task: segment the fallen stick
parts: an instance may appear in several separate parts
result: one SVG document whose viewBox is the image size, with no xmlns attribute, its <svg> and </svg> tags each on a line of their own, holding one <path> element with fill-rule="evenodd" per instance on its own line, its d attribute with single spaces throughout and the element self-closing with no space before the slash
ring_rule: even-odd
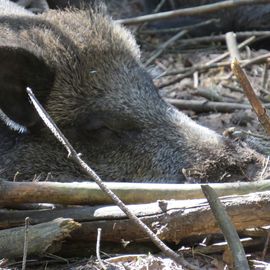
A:
<svg viewBox="0 0 270 270">
<path fill-rule="evenodd" d="M 253 4 L 258 4 L 269 3 L 269 0 L 240 0 L 236 1 L 232 0 L 228 0 L 226 1 L 222 1 L 222 2 L 204 5 L 188 8 L 181 9 L 153 14 L 148 15 L 140 16 L 133 18 L 123 19 L 117 20 L 117 22 L 122 23 L 128 25 L 154 21 L 158 20 L 162 20 L 175 17 L 178 16 L 186 16 L 197 15 L 201 16 L 203 14 L 213 13 L 219 10 L 234 8 L 238 6 L 241 6 Z"/>
<path fill-rule="evenodd" d="M 249 104 L 232 103 L 228 102 L 214 102 L 202 100 L 190 100 L 176 99 L 166 98 L 165 100 L 176 107 L 181 110 L 191 110 L 195 112 L 207 112 L 211 111 L 227 113 L 233 112 L 236 110 L 242 110 L 251 109 L 251 105 Z M 265 108 L 270 108 L 270 104 L 264 104 Z"/>
<path fill-rule="evenodd" d="M 244 250 L 244 249 L 233 223 L 230 218 L 226 211 L 224 205 L 220 201 L 216 193 L 212 188 L 207 185 L 202 185 L 202 189 L 208 201 L 212 211 L 218 223 L 218 224 L 222 231 L 230 249 L 234 262 L 234 266 L 236 270 L 250 270 L 248 263 Z"/>
<path fill-rule="evenodd" d="M 112 200 L 102 192 L 96 183 L 90 182 L 74 182 L 70 183 L 48 182 L 14 182 L 1 180 L 0 183 L 0 206 L 12 206 L 27 203 L 49 203 L 69 205 L 91 205 L 112 204 Z M 107 182 L 107 186 L 123 200 L 127 204 L 145 203 L 154 202 L 158 200 L 168 200 L 172 199 L 179 200 L 205 198 L 201 190 L 200 184 L 171 184 L 137 183 L 123 183 Z M 225 196 L 235 194 L 245 194 L 254 192 L 270 190 L 270 180 L 263 180 L 265 181 L 251 182 L 217 183 L 210 184 L 211 187 L 215 189 L 219 196 Z"/>
<path fill-rule="evenodd" d="M 221 254 L 225 251 L 228 246 L 227 242 L 223 242 L 221 243 L 217 243 L 207 246 L 200 246 L 193 248 L 189 251 L 185 252 L 188 254 L 193 254 L 191 255 L 198 254 L 202 254 L 207 255 L 221 253 Z M 243 246 L 245 249 L 250 248 L 248 249 L 252 248 L 253 250 L 257 250 L 259 245 L 259 247 L 263 245 L 265 241 L 263 238 L 255 239 L 257 238 L 253 239 L 249 238 L 250 239 L 241 239 L 241 242 Z"/>
<path fill-rule="evenodd" d="M 235 59 L 232 63 L 232 70 L 234 74 L 237 78 L 241 85 L 249 101 L 259 120 L 262 126 L 267 134 L 270 135 L 270 118 L 268 114 L 267 113 L 266 109 L 256 95 L 248 79 L 246 74 L 241 67 L 237 60 Z"/>
<path fill-rule="evenodd" d="M 28 231 L 27 242 L 27 255 L 40 255 L 47 251 L 53 243 L 59 244 L 63 240 L 70 236 L 70 233 L 74 230 L 79 228 L 80 224 L 70 219 L 59 218 L 52 221 L 32 226 L 29 226 Z M 22 257 L 23 255 L 24 246 L 25 228 L 23 227 L 16 227 L 18 228 L 6 229 L 0 231 L 0 250 L 1 258 L 9 258 L 7 259 Z M 53 251 L 59 250 L 60 246 L 57 247 L 59 248 Z M 56 245 L 53 246 L 56 247 Z"/>
<path fill-rule="evenodd" d="M 161 45 L 156 51 L 154 51 L 153 55 L 146 61 L 144 65 L 147 66 L 149 65 L 158 57 L 165 51 L 167 47 L 171 46 L 175 41 L 184 36 L 189 32 L 187 30 L 183 30 L 179 32 L 162 44 Z"/>
</svg>

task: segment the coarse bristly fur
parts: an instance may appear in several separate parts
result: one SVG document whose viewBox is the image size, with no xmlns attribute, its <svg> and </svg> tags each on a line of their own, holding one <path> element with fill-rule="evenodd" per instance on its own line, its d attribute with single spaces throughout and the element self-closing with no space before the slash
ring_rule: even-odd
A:
<svg viewBox="0 0 270 270">
<path fill-rule="evenodd" d="M 18 171 L 17 179 L 30 180 L 36 175 L 45 180 L 47 174 L 51 172 L 51 179 L 66 180 L 76 180 L 84 178 L 79 168 L 66 158 L 66 153 L 62 147 L 44 126 L 28 100 L 25 89 L 30 87 L 48 112 L 77 150 L 89 164 L 104 180 L 123 181 L 182 182 L 188 177 L 214 181 L 234 177 L 238 180 L 260 174 L 262 157 L 251 150 L 247 150 L 228 141 L 213 131 L 199 125 L 161 99 L 149 76 L 140 62 L 140 51 L 131 33 L 122 26 L 113 21 L 104 11 L 103 5 L 95 4 L 86 10 L 79 10 L 51 11 L 37 16 L 21 13 L 0 15 L 0 80 L 1 84 L 0 95 L 0 109 L 10 120 L 28 130 L 23 134 L 10 130 L 4 122 L 0 124 L 0 177 L 12 179 Z M 189 175 L 184 176 L 182 172 L 183 168 L 188 169 Z"/>
</svg>

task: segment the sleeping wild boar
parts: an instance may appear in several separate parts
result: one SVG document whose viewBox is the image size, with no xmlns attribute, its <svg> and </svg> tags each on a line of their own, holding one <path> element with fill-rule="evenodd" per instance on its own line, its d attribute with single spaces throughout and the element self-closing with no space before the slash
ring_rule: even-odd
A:
<svg viewBox="0 0 270 270">
<path fill-rule="evenodd" d="M 30 103 L 26 93 L 26 87 L 30 87 L 44 107 L 76 149 L 96 172 L 105 180 L 118 181 L 157 182 L 178 183 L 190 178 L 197 180 L 215 181 L 236 179 L 240 180 L 258 176 L 262 167 L 263 157 L 249 149 L 241 147 L 210 130 L 197 124 L 182 113 L 161 99 L 149 75 L 140 62 L 140 51 L 131 33 L 124 27 L 113 21 L 105 13 L 103 5 L 95 4 L 87 10 L 52 10 L 40 15 L 34 15 L 23 9 L 1 8 L 0 25 L 0 116 L 2 120 L 0 126 L 0 178 L 12 179 L 17 172 L 17 180 L 31 180 L 36 176 L 44 180 L 49 172 L 52 178 L 59 181 L 78 180 L 85 178 L 78 167 L 66 158 L 66 152 L 44 125 Z M 7 7 L 7 1 L 0 0 L 0 5 Z"/>
</svg>

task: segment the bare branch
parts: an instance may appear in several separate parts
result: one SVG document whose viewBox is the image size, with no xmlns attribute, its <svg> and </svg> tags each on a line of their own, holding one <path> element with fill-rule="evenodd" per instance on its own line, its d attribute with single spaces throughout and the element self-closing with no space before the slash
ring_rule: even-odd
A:
<svg viewBox="0 0 270 270">
<path fill-rule="evenodd" d="M 235 59 L 232 63 L 232 70 L 235 75 L 239 81 L 248 99 L 258 118 L 263 127 L 268 135 L 270 135 L 270 119 L 265 108 L 262 104 L 261 102 L 256 95 L 245 73 L 242 69 L 238 61 Z"/>
<path fill-rule="evenodd" d="M 214 190 L 210 186 L 206 185 L 202 185 L 201 187 L 208 201 L 212 211 L 227 241 L 233 256 L 235 267 L 236 270 L 250 270 L 246 256 L 244 250 L 236 230 L 231 220 L 226 211 L 224 205 L 220 201 L 217 195 Z"/>
</svg>

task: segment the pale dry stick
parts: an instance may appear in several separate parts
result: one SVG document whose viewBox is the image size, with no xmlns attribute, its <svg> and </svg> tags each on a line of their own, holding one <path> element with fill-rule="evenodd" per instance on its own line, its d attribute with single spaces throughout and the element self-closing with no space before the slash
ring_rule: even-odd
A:
<svg viewBox="0 0 270 270">
<path fill-rule="evenodd" d="M 240 55 L 237 44 L 236 36 L 234 32 L 227 32 L 225 36 L 227 46 L 231 59 L 232 60 L 236 58 L 239 62 L 240 60 Z"/>
<path fill-rule="evenodd" d="M 120 23 L 122 23 L 128 25 L 154 21 L 158 20 L 162 20 L 175 17 L 182 16 L 200 15 L 204 14 L 213 13 L 217 11 L 225 9 L 234 8 L 238 6 L 241 6 L 253 4 L 258 4 L 269 3 L 269 0 L 236 0 L 238 1 L 232 0 L 228 0 L 226 1 L 222 1 L 222 2 L 204 5 L 193 7 L 164 12 L 148 15 L 140 16 L 133 18 L 124 19 L 116 20 Z"/>
<path fill-rule="evenodd" d="M 262 254 L 261 260 L 264 260 L 266 255 L 269 243 L 270 237 L 270 232 L 268 229 L 266 240 L 264 244 L 264 248 Z"/>
<path fill-rule="evenodd" d="M 114 194 L 94 171 L 80 158 L 80 154 L 78 154 L 70 143 L 50 117 L 36 98 L 31 90 L 28 86 L 26 90 L 33 105 L 41 118 L 54 135 L 63 145 L 66 149 L 68 153 L 68 158 L 72 159 L 76 164 L 78 164 L 83 172 L 94 180 L 103 192 L 107 194 L 111 199 L 127 216 L 130 219 L 143 231 L 162 252 L 169 257 L 178 263 L 185 267 L 189 269 L 199 270 L 199 268 L 189 263 L 180 255 L 175 252 L 167 246 L 154 234 L 152 230 L 141 221 L 122 201 L 121 199 Z"/>
<path fill-rule="evenodd" d="M 260 176 L 260 180 L 264 180 L 264 174 L 266 173 L 269 163 L 269 156 L 266 156 L 268 157 L 264 159 L 264 165 L 261 172 Z"/>
<path fill-rule="evenodd" d="M 242 69 L 244 67 L 250 66 L 249 65 L 261 63 L 264 61 L 267 63 L 269 58 L 270 58 L 270 53 L 265 53 L 267 54 L 260 55 L 251 59 L 249 59 L 241 65 Z"/>
<path fill-rule="evenodd" d="M 232 71 L 239 81 L 248 99 L 258 118 L 264 129 L 269 136 L 270 134 L 270 119 L 265 108 L 262 104 L 261 102 L 256 95 L 247 77 L 247 76 L 241 67 L 238 61 L 235 59 L 232 63 Z"/>
<path fill-rule="evenodd" d="M 262 88 L 264 88 L 265 90 L 268 79 L 268 62 L 264 64 L 262 78 Z"/>
<path fill-rule="evenodd" d="M 28 251 L 28 240 L 29 224 L 29 217 L 26 217 L 25 220 L 25 231 L 24 240 L 23 255 L 22 266 L 22 270 L 25 270 L 26 268 L 27 253 Z"/>
<path fill-rule="evenodd" d="M 165 49 L 171 45 L 178 39 L 182 37 L 188 33 L 188 31 L 186 30 L 182 30 L 184 31 L 181 31 L 169 39 L 160 46 L 153 54 L 145 63 L 144 65 L 147 66 L 152 63 L 155 59 L 161 55 Z"/>
<path fill-rule="evenodd" d="M 208 201 L 212 211 L 227 241 L 233 256 L 235 269 L 238 270 L 250 270 L 246 256 L 244 250 L 236 230 L 229 216 L 226 211 L 224 205 L 220 201 L 215 191 L 210 186 L 206 185 L 202 185 L 201 187 L 204 194 Z"/>
<path fill-rule="evenodd" d="M 100 228 L 98 228 L 97 231 L 97 235 L 96 250 L 96 256 L 100 265 L 103 270 L 107 270 L 107 268 L 103 262 L 100 256 L 100 247 L 101 233 L 102 229 Z"/>
</svg>

